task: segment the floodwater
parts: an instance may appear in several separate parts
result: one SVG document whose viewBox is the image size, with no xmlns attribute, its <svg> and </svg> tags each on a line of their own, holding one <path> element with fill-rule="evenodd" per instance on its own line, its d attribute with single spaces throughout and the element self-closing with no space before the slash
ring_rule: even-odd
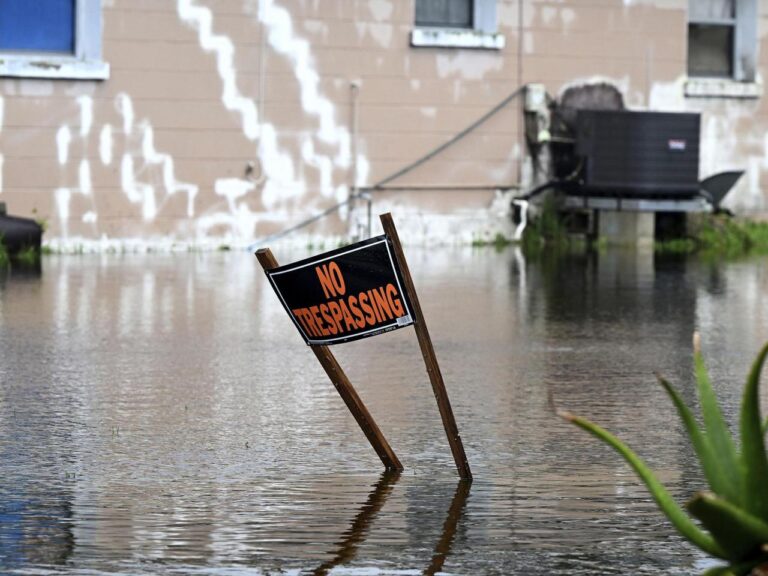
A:
<svg viewBox="0 0 768 576">
<path fill-rule="evenodd" d="M 591 417 L 625 439 L 643 455 L 681 502 L 704 484 L 673 409 L 652 375 L 658 370 L 677 383 L 687 399 L 694 399 L 690 340 L 694 330 L 701 330 L 704 350 L 729 418 L 734 415 L 748 366 L 768 336 L 768 264 L 762 260 L 717 263 L 621 251 L 526 260 L 517 249 L 406 249 L 475 480 L 470 486 L 459 483 L 412 327 L 332 348 L 406 469 L 400 476 L 389 476 L 267 285 L 254 256 L 241 252 L 45 257 L 41 271 L 0 275 L 0 571 L 4 574 L 382 575 L 393 574 L 696 574 L 713 564 L 674 533 L 624 462 L 610 450 L 553 414 L 551 403 Z M 283 263 L 306 255 L 275 251 Z"/>
</svg>

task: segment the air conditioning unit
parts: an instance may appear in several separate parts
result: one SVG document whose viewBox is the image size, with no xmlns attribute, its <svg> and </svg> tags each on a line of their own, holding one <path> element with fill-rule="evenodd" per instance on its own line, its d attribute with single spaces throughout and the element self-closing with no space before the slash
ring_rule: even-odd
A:
<svg viewBox="0 0 768 576">
<path fill-rule="evenodd" d="M 577 115 L 575 152 L 582 165 L 582 178 L 581 193 L 593 196 L 601 195 L 627 198 L 678 199 L 694 197 L 699 193 L 699 165 L 700 115 L 693 113 L 678 113 L 580 110 Z"/>
</svg>

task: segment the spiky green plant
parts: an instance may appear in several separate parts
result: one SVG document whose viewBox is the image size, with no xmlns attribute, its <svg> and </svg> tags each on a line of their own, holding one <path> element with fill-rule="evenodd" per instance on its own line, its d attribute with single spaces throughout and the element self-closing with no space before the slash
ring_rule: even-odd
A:
<svg viewBox="0 0 768 576">
<path fill-rule="evenodd" d="M 661 375 L 657 377 L 674 404 L 687 432 L 710 490 L 698 492 L 685 506 L 687 512 L 679 506 L 643 460 L 625 444 L 606 430 L 586 419 L 567 412 L 558 412 L 562 417 L 592 434 L 615 449 L 636 472 L 661 510 L 683 537 L 707 553 L 729 563 L 706 571 L 706 576 L 737 576 L 749 574 L 753 569 L 768 563 L 768 461 L 764 439 L 765 426 L 761 421 L 758 390 L 761 372 L 768 353 L 768 343 L 759 353 L 747 378 L 742 401 L 739 426 L 740 442 L 738 447 L 726 425 L 701 354 L 698 334 L 694 338 L 694 364 L 701 415 L 701 424 L 675 389 Z"/>
</svg>

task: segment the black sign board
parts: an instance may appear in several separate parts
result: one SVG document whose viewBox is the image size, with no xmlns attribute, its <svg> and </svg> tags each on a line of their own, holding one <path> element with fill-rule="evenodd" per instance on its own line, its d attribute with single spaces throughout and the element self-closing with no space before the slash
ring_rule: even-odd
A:
<svg viewBox="0 0 768 576">
<path fill-rule="evenodd" d="M 402 282 L 389 239 L 385 234 L 342 248 L 265 271 L 280 300 L 308 345 L 332 345 L 371 336 L 413 324 L 412 308 Z"/>
</svg>

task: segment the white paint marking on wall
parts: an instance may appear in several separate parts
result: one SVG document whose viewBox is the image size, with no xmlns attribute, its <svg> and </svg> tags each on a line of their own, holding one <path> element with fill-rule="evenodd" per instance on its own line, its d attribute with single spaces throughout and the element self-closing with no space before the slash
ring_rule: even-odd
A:
<svg viewBox="0 0 768 576">
<path fill-rule="evenodd" d="M 357 180 L 356 184 L 360 187 L 365 185 L 368 181 L 370 170 L 370 164 L 367 158 L 364 154 L 358 154 L 357 159 Z"/>
<path fill-rule="evenodd" d="M 102 127 L 99 140 L 100 140 L 99 151 L 101 162 L 105 165 L 111 165 L 113 154 L 113 140 L 112 127 L 110 124 L 106 124 Z"/>
<path fill-rule="evenodd" d="M 372 23 L 368 22 L 360 21 L 355 23 L 358 36 L 360 40 L 364 39 L 366 35 L 370 35 L 377 44 L 382 48 L 387 49 L 391 47 L 393 35 L 393 28 L 391 24 Z"/>
<path fill-rule="evenodd" d="M 143 198 L 143 191 L 136 185 L 134 174 L 135 174 L 133 157 L 130 154 L 126 153 L 122 156 L 120 173 L 121 177 L 121 188 L 131 203 L 140 203 Z"/>
<path fill-rule="evenodd" d="M 87 223 L 96 223 L 98 219 L 98 218 L 97 214 L 93 211 L 87 211 L 82 217 L 82 222 Z"/>
<path fill-rule="evenodd" d="M 3 191 L 3 174 L 4 158 L 3 154 L 0 154 L 0 193 L 4 192 Z"/>
<path fill-rule="evenodd" d="M 80 107 L 81 122 L 80 123 L 80 136 L 85 139 L 89 134 L 93 124 L 93 97 L 86 95 L 77 96 L 77 102 Z"/>
<path fill-rule="evenodd" d="M 319 171 L 320 175 L 321 189 L 324 190 L 330 189 L 333 185 L 333 181 L 332 177 L 333 171 L 333 163 L 329 157 L 317 154 L 314 147 L 314 143 L 310 136 L 306 135 L 302 144 L 301 152 L 302 158 L 306 164 L 315 168 Z"/>
<path fill-rule="evenodd" d="M 394 10 L 393 3 L 387 0 L 369 0 L 369 9 L 373 17 L 377 21 L 383 21 L 390 22 Z"/>
<path fill-rule="evenodd" d="M 296 179 L 296 171 L 290 154 L 282 152 L 278 144 L 277 133 L 272 124 L 259 124 L 258 109 L 256 103 L 242 95 L 237 86 L 237 73 L 234 60 L 234 45 L 227 36 L 213 34 L 213 17 L 210 9 L 195 5 L 192 0 L 177 0 L 177 13 L 182 21 L 196 30 L 201 47 L 207 52 L 213 52 L 216 56 L 217 68 L 222 84 L 222 103 L 227 110 L 239 112 L 243 134 L 251 141 L 258 141 L 257 151 L 265 179 L 261 200 L 269 210 L 275 207 L 269 205 L 287 201 L 292 197 L 304 195 L 306 187 L 304 182 Z M 227 222 L 232 223 L 232 211 L 215 223 L 210 217 L 198 227 L 198 233 L 205 234 L 213 226 Z M 237 207 L 238 213 L 250 212 L 248 206 L 244 202 Z M 256 11 L 246 3 L 246 10 L 252 14 Z"/>
<path fill-rule="evenodd" d="M 258 19 L 269 28 L 268 40 L 273 49 L 291 61 L 296 78 L 300 85 L 302 106 L 307 113 L 317 116 L 320 124 L 319 137 L 327 143 L 340 143 L 342 133 L 347 132 L 346 128 L 336 123 L 334 105 L 320 93 L 320 78 L 311 55 L 309 42 L 295 35 L 291 15 L 285 8 L 276 5 L 275 0 L 259 0 Z M 341 167 L 348 168 L 351 160 L 350 150 L 339 156 L 347 162 Z"/>
<path fill-rule="evenodd" d="M 225 198 L 229 209 L 229 212 L 219 212 L 203 216 L 196 220 L 196 230 L 199 238 L 206 238 L 212 229 L 222 226 L 227 227 L 230 231 L 229 235 L 223 239 L 228 242 L 234 242 L 241 243 L 252 239 L 259 221 L 265 219 L 262 215 L 251 211 L 244 202 L 237 202 L 255 189 L 255 183 L 237 178 L 221 178 L 216 180 L 214 190 L 216 194 Z"/>
<path fill-rule="evenodd" d="M 560 13 L 561 20 L 564 28 L 567 31 L 576 19 L 576 14 L 574 10 L 569 8 L 563 8 Z"/>
<path fill-rule="evenodd" d="M 55 190 L 54 194 L 56 202 L 58 215 L 62 223 L 62 226 L 66 227 L 66 223 L 69 219 L 70 215 L 70 209 L 71 191 L 67 188 L 59 188 Z M 64 231 L 66 236 L 66 228 Z"/>
<path fill-rule="evenodd" d="M 92 186 L 90 166 L 89 160 L 85 159 L 82 159 L 79 166 L 79 188 L 81 193 L 85 195 L 91 195 L 92 191 Z"/>
<path fill-rule="evenodd" d="M 533 54 L 535 49 L 533 33 L 527 31 L 523 33 L 523 50 L 525 54 Z"/>
<path fill-rule="evenodd" d="M 507 2 L 500 2 L 497 6 L 497 14 L 498 28 L 508 28 L 513 29 L 518 27 L 518 18 L 519 10 L 517 3 Z M 525 11 L 527 13 L 532 11 L 536 8 L 532 7 Z"/>
<path fill-rule="evenodd" d="M 124 93 L 121 93 L 116 96 L 116 106 L 117 110 L 123 118 L 123 131 L 125 135 L 129 135 L 133 133 L 134 119 L 134 113 L 132 101 L 128 95 Z"/>
<path fill-rule="evenodd" d="M 136 204 L 141 204 L 142 214 L 143 221 L 150 221 L 154 219 L 157 213 L 155 195 L 155 191 L 153 186 L 136 180 L 136 173 L 132 156 L 126 153 L 123 157 L 121 164 L 121 186 L 129 201 Z"/>
<path fill-rule="evenodd" d="M 558 9 L 551 6 L 544 6 L 541 10 L 541 18 L 544 25 L 548 25 L 552 24 L 555 19 L 557 15 Z"/>
<path fill-rule="evenodd" d="M 18 94 L 27 97 L 46 97 L 54 94 L 54 82 L 49 80 L 47 81 L 35 78 L 34 79 L 22 80 L 14 83 L 18 85 Z"/>
<path fill-rule="evenodd" d="M 72 138 L 71 131 L 68 125 L 64 124 L 59 129 L 56 136 L 58 161 L 60 165 L 64 165 L 68 163 L 69 148 Z"/>
<path fill-rule="evenodd" d="M 654 82 L 650 90 L 648 106 L 649 110 L 653 110 L 677 112 L 681 112 L 686 110 L 687 106 L 685 95 L 685 77 L 680 77 L 676 80 L 671 82 Z"/>
<path fill-rule="evenodd" d="M 261 200 L 268 212 L 277 207 L 278 202 L 300 197 L 305 193 L 305 184 L 297 178 L 292 157 L 289 153 L 280 150 L 277 141 L 277 132 L 272 124 L 263 124 L 259 146 L 259 156 L 268 178 L 262 190 Z"/>
<path fill-rule="evenodd" d="M 214 187 L 215 193 L 220 196 L 225 197 L 232 213 L 236 212 L 236 200 L 243 197 L 249 192 L 255 189 L 255 185 L 251 182 L 237 178 L 221 178 L 216 180 Z"/>
<path fill-rule="evenodd" d="M 147 164 L 159 166 L 161 168 L 163 185 L 167 194 L 171 196 L 179 192 L 185 192 L 188 198 L 187 207 L 187 217 L 194 217 L 194 202 L 199 189 L 197 185 L 181 182 L 176 179 L 175 173 L 174 160 L 169 154 L 159 153 L 156 149 L 154 143 L 154 132 L 150 123 L 146 120 L 142 122 L 142 130 L 143 134 L 142 143 L 142 154 Z"/>
<path fill-rule="evenodd" d="M 243 133 L 251 140 L 258 140 L 257 153 L 265 174 L 265 182 L 261 191 L 261 200 L 266 213 L 253 214 L 242 196 L 228 204 L 230 214 L 211 214 L 199 220 L 198 232 L 204 234 L 216 226 L 237 220 L 235 226 L 241 233 L 259 221 L 295 220 L 286 208 L 306 192 L 306 178 L 297 171 L 292 153 L 280 149 L 277 128 L 266 122 L 259 123 L 258 108 L 254 100 L 247 99 L 238 90 L 234 55 L 235 46 L 229 38 L 213 32 L 213 14 L 210 9 L 198 5 L 192 0 L 177 0 L 177 12 L 181 21 L 190 26 L 197 32 L 202 50 L 216 54 L 217 68 L 222 84 L 222 102 L 226 109 L 239 111 Z M 351 166 L 351 137 L 347 128 L 336 123 L 334 104 L 321 93 L 319 75 L 315 67 L 309 42 L 296 34 L 289 11 L 277 5 L 274 0 L 243 0 L 246 11 L 255 15 L 264 26 L 267 42 L 277 54 L 289 60 L 299 87 L 302 107 L 307 114 L 317 118 L 320 127 L 310 133 L 310 145 L 302 143 L 301 153 L 305 166 L 311 166 L 319 171 L 321 195 L 333 197 L 349 194 L 346 185 L 334 187 L 334 169 L 348 170 Z M 325 149 L 318 150 L 316 138 L 337 148 L 331 157 Z M 393 7 L 385 2 L 379 2 L 377 8 L 382 15 Z M 230 179 L 223 179 L 222 190 L 234 189 Z M 303 210 L 312 209 L 311 203 L 294 204 Z"/>
<path fill-rule="evenodd" d="M 476 53 L 470 54 L 465 50 L 452 54 L 437 54 L 437 75 L 441 78 L 447 78 L 450 76 L 457 76 L 463 80 L 482 80 L 488 72 L 504 69 L 504 58 L 492 52 Z"/>
<path fill-rule="evenodd" d="M 259 137 L 259 128 L 258 113 L 255 103 L 241 94 L 237 86 L 234 59 L 235 48 L 231 40 L 226 36 L 214 34 L 212 28 L 213 18 L 211 9 L 195 5 L 193 0 L 177 0 L 177 11 L 181 20 L 192 27 L 197 31 L 201 47 L 207 52 L 214 52 L 216 56 L 218 73 L 222 81 L 222 101 L 227 109 L 239 113 L 241 117 L 243 132 L 249 140 L 254 141 Z"/>
<path fill-rule="evenodd" d="M 320 36 L 323 40 L 327 40 L 329 32 L 329 27 L 326 23 L 314 20 L 316 21 L 304 21 L 304 28 L 308 33 L 313 34 Z"/>
<path fill-rule="evenodd" d="M 768 171 L 768 134 L 767 132 L 764 136 L 763 141 L 763 168 Z"/>
</svg>

